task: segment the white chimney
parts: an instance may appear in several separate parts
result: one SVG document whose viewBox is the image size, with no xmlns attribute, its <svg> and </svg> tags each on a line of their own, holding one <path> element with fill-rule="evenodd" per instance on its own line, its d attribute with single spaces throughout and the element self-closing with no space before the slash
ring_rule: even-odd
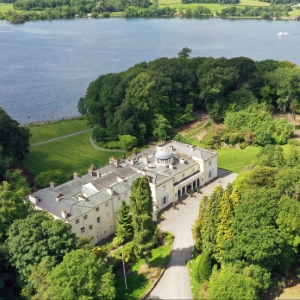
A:
<svg viewBox="0 0 300 300">
<path fill-rule="evenodd" d="M 93 171 L 94 171 L 94 164 L 92 164 L 90 169 Z"/>
<path fill-rule="evenodd" d="M 35 204 L 38 203 L 38 197 L 37 196 L 33 194 L 29 194 L 29 200 L 33 203 Z"/>
<path fill-rule="evenodd" d="M 131 158 L 130 162 L 132 166 L 133 164 L 134 166 L 135 162 L 136 159 L 135 158 Z"/>
<path fill-rule="evenodd" d="M 185 159 L 182 157 L 180 157 L 180 162 L 181 164 L 185 164 Z"/>
<path fill-rule="evenodd" d="M 143 154 L 142 159 L 143 163 L 147 166 L 149 162 L 148 159 L 148 155 L 147 154 Z"/>
<path fill-rule="evenodd" d="M 74 172 L 73 177 L 73 179 L 76 179 L 78 177 L 78 173 L 76 172 Z"/>
<path fill-rule="evenodd" d="M 124 177 L 123 177 L 119 175 L 117 177 L 117 181 L 120 182 L 124 181 Z"/>
<path fill-rule="evenodd" d="M 109 193 L 112 197 L 113 193 L 113 188 L 111 187 L 107 187 L 108 194 Z"/>
<path fill-rule="evenodd" d="M 82 193 L 78 195 L 78 200 L 81 201 L 86 201 L 86 198 L 83 193 Z"/>
<path fill-rule="evenodd" d="M 88 170 L 88 172 L 91 176 L 93 172 L 93 171 L 90 167 Z"/>
<path fill-rule="evenodd" d="M 50 183 L 50 188 L 54 188 L 55 187 L 55 183 L 56 182 L 52 181 Z"/>
<path fill-rule="evenodd" d="M 56 197 L 56 201 L 58 202 L 59 201 L 63 198 L 64 195 L 61 193 L 59 193 Z"/>
<path fill-rule="evenodd" d="M 168 146 L 170 147 L 170 151 L 173 152 L 174 148 L 173 150 L 173 145 Z"/>
<path fill-rule="evenodd" d="M 63 220 L 64 219 L 68 218 L 67 217 L 67 211 L 66 210 L 62 210 L 61 212 Z"/>
<path fill-rule="evenodd" d="M 99 169 L 96 173 L 97 174 L 97 178 L 100 178 L 101 177 L 101 173 Z"/>
</svg>

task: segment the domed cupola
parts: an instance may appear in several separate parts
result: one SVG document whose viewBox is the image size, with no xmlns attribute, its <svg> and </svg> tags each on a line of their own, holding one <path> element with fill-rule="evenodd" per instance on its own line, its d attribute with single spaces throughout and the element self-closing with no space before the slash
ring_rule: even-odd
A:
<svg viewBox="0 0 300 300">
<path fill-rule="evenodd" d="M 173 162 L 173 154 L 168 150 L 162 147 L 158 147 L 157 150 L 156 154 L 155 152 L 156 163 L 160 165 L 167 165 Z"/>
</svg>

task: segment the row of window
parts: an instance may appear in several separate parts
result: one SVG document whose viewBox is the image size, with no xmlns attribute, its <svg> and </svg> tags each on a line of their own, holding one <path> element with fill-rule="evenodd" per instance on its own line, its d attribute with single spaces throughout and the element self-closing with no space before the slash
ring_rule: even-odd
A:
<svg viewBox="0 0 300 300">
<path fill-rule="evenodd" d="M 110 212 L 107 212 L 106 215 L 107 218 L 110 218 L 111 216 Z M 80 223 L 80 219 L 76 219 L 75 222 L 75 224 L 79 224 Z M 99 217 L 97 217 L 97 223 L 100 223 L 101 222 L 101 218 Z M 84 218 L 85 221 L 87 219 L 87 215 L 85 215 Z"/>
</svg>

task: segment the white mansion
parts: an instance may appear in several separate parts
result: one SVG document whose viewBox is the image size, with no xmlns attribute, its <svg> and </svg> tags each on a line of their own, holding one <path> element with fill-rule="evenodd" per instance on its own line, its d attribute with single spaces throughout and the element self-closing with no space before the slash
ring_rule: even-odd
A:
<svg viewBox="0 0 300 300">
<path fill-rule="evenodd" d="M 115 232 L 117 225 L 117 214 L 123 198 L 130 205 L 131 186 L 133 181 L 144 175 L 148 176 L 153 199 L 153 218 L 155 219 L 157 212 L 174 202 L 190 190 L 192 191 L 210 181 L 217 176 L 217 153 L 178 142 L 172 141 L 157 147 L 153 147 L 120 161 L 111 158 L 106 166 L 96 169 L 92 165 L 87 174 L 80 176 L 75 172 L 74 179 L 58 186 L 54 182 L 50 182 L 50 188 L 41 189 L 29 195 L 27 199 L 35 204 L 36 209 L 44 210 L 53 215 L 55 219 L 60 219 L 71 224 L 73 232 L 77 235 L 86 235 L 92 237 L 95 244 Z"/>
</svg>

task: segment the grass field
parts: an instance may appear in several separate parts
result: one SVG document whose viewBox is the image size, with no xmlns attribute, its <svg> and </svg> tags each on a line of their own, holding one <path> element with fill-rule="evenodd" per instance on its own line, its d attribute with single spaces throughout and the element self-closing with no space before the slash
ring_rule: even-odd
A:
<svg viewBox="0 0 300 300">
<path fill-rule="evenodd" d="M 182 5 L 181 0 L 159 0 L 159 5 L 160 7 L 164 7 L 168 6 L 172 8 L 176 8 L 178 10 L 181 8 L 185 10 L 186 8 L 194 9 L 199 6 L 203 6 L 210 9 L 214 14 L 217 11 L 221 12 L 221 10 L 230 5 L 212 4 L 201 3 L 183 4 Z M 241 0 L 239 4 L 236 5 L 239 6 L 243 7 L 248 6 L 255 6 L 253 7 L 260 6 L 269 6 L 269 3 L 263 2 L 256 0 Z"/>
<path fill-rule="evenodd" d="M 141 266 L 145 264 L 145 260 L 142 259 L 137 262 L 131 266 L 131 270 L 130 274 L 126 276 L 127 282 L 127 291 L 125 288 L 124 277 L 122 276 L 116 278 L 116 286 L 117 290 L 116 299 L 140 299 L 147 291 L 151 286 L 147 279 L 145 275 L 139 273 Z M 150 260 L 150 267 L 158 267 L 165 266 L 169 259 L 170 252 L 172 248 L 172 243 L 160 246 L 152 251 L 152 257 Z M 128 273 L 128 269 L 126 272 Z"/>
<path fill-rule="evenodd" d="M 116 158 L 123 158 L 123 152 L 116 152 L 100 151 L 93 148 L 89 140 L 91 133 L 89 132 L 78 135 L 42 145 L 30 148 L 30 153 L 25 156 L 24 164 L 28 169 L 36 174 L 44 171 L 56 169 L 60 169 L 70 176 L 76 171 L 80 173 L 83 171 L 87 172 L 88 168 L 93 164 L 100 166 L 107 164 L 110 157 L 113 156 Z"/>
<path fill-rule="evenodd" d="M 3 13 L 7 12 L 9 10 L 14 10 L 13 5 L 13 4 L 0 3 L 0 12 Z"/>
<path fill-rule="evenodd" d="M 224 148 L 216 150 L 217 153 L 218 151 L 218 167 L 222 169 L 228 170 L 235 173 L 239 173 L 248 165 L 254 164 L 257 158 L 256 157 L 259 152 L 261 148 L 259 147 L 246 147 L 246 148 L 242 150 L 233 148 Z"/>
<path fill-rule="evenodd" d="M 48 122 L 40 125 L 32 124 L 27 127 L 30 129 L 31 136 L 30 140 L 30 144 L 32 144 L 48 140 L 54 138 L 66 135 L 90 128 L 87 124 L 87 117 L 80 117 L 78 118 L 70 119 L 66 120 L 62 120 L 55 122 Z"/>
</svg>

